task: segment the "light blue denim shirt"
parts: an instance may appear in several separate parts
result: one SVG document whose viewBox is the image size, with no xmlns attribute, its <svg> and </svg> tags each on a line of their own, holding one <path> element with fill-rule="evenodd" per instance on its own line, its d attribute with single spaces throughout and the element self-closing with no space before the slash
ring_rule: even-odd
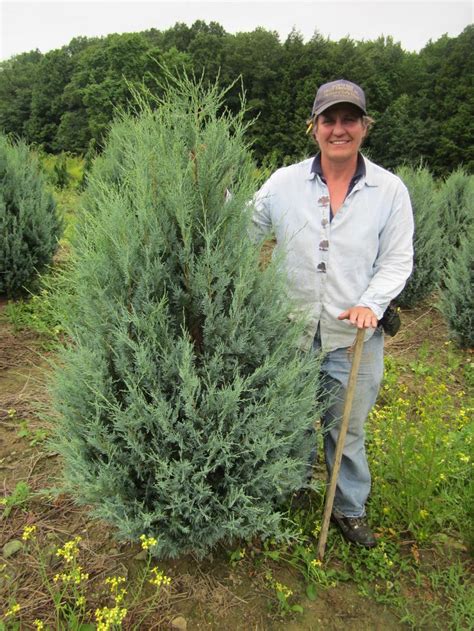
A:
<svg viewBox="0 0 474 631">
<path fill-rule="evenodd" d="M 339 321 L 337 315 L 355 305 L 369 306 L 380 320 L 391 300 L 401 292 L 411 272 L 413 263 L 413 216 L 408 190 L 399 178 L 364 157 L 366 173 L 357 182 L 332 220 L 330 221 L 329 191 L 325 183 L 311 169 L 314 157 L 277 170 L 254 196 L 253 238 L 262 239 L 273 232 L 277 241 L 275 253 L 282 253 L 290 294 L 309 318 L 302 348 L 310 349 L 319 323 L 323 352 L 351 346 L 355 337 L 355 328 L 346 321 Z M 366 340 L 372 336 L 374 329 L 367 329 Z"/>
</svg>

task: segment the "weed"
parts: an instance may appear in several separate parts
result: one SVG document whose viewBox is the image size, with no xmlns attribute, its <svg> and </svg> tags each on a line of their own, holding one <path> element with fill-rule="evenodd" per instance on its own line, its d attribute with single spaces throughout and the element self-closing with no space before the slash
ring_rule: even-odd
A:
<svg viewBox="0 0 474 631">
<path fill-rule="evenodd" d="M 60 241 L 60 245 L 67 248 L 72 241 L 77 220 L 77 210 L 80 197 L 77 191 L 69 188 L 59 191 L 54 191 L 54 197 L 57 205 L 57 209 L 64 222 L 64 231 Z"/>
<path fill-rule="evenodd" d="M 388 540 L 379 540 L 378 545 L 373 549 L 357 548 L 346 542 L 342 542 L 338 550 L 338 555 L 341 561 L 351 570 L 350 574 L 352 579 L 357 583 L 360 592 L 365 596 L 373 597 L 377 602 L 392 604 L 398 601 L 401 590 L 401 576 L 409 571 L 410 561 L 402 558 L 397 544 Z"/>
<path fill-rule="evenodd" d="M 13 492 L 0 500 L 0 505 L 4 507 L 1 517 L 1 519 L 6 519 L 14 508 L 19 507 L 25 508 L 31 496 L 31 490 L 29 486 L 26 482 L 21 481 L 17 483 Z"/>
<path fill-rule="evenodd" d="M 420 629 L 432 623 L 434 628 L 472 629 L 472 587 L 469 582 L 467 569 L 459 562 L 453 566 L 450 559 L 444 559 L 446 567 L 421 571 L 420 558 L 427 543 L 442 543 L 443 537 L 455 542 L 460 533 L 472 545 L 474 529 L 468 511 L 474 504 L 474 483 L 471 478 L 472 426 L 468 397 L 462 389 L 462 371 L 466 372 L 464 357 L 448 342 L 441 362 L 434 360 L 431 347 L 423 345 L 414 361 L 404 365 L 391 357 L 386 357 L 386 375 L 378 404 L 368 423 L 368 450 L 374 482 L 370 505 L 371 518 L 378 523 L 378 547 L 368 550 L 350 545 L 339 536 L 330 536 L 324 565 L 318 561 L 315 545 L 319 533 L 323 494 L 321 490 L 297 496 L 289 505 L 288 518 L 292 525 L 292 543 L 283 544 L 270 541 L 264 543 L 262 556 L 273 563 L 290 565 L 305 579 L 307 598 L 316 598 L 319 589 L 334 587 L 342 580 L 353 580 L 362 594 L 394 608 L 406 623 Z M 281 613 L 289 613 L 291 600 L 284 588 L 277 595 Z M 426 603 L 420 601 L 417 581 L 422 583 L 422 593 L 429 591 L 432 600 Z M 407 549 L 405 545 L 407 534 L 415 539 Z M 442 614 L 449 606 L 449 615 Z M 459 550 L 466 550 L 459 542 Z"/>
<path fill-rule="evenodd" d="M 418 598 L 409 598 L 402 608 L 401 622 L 410 624 L 414 628 L 426 628 L 443 630 L 445 629 L 466 630 L 474 628 L 474 590 L 469 569 L 464 566 L 462 562 L 457 561 L 444 568 L 432 568 L 428 571 L 417 570 L 414 575 L 414 585 L 423 588 L 424 594 L 428 593 L 430 597 Z"/>
<path fill-rule="evenodd" d="M 30 428 L 27 420 L 21 420 L 19 429 L 17 433 L 17 437 L 27 439 L 30 446 L 35 446 L 43 442 L 47 439 L 48 435 L 48 431 L 44 429 L 39 428 L 33 429 Z"/>
<path fill-rule="evenodd" d="M 265 573 L 265 579 L 270 587 L 274 590 L 277 599 L 279 612 L 280 616 L 285 616 L 289 614 L 298 613 L 303 613 L 303 607 L 299 604 L 292 602 L 292 598 L 294 594 L 292 590 L 287 586 L 274 579 L 271 569 Z"/>
<path fill-rule="evenodd" d="M 241 561 L 245 558 L 246 554 L 246 550 L 245 548 L 241 548 L 239 547 L 229 553 L 229 560 L 230 564 L 234 567 Z"/>
<path fill-rule="evenodd" d="M 449 628 L 456 629 L 470 629 L 474 628 L 474 586 L 469 580 L 469 573 L 461 562 L 457 562 L 446 568 L 432 571 L 429 576 L 433 590 L 440 596 L 439 601 L 443 600 L 448 603 Z M 445 609 L 439 605 L 435 605 L 428 614 L 432 617 Z"/>
<path fill-rule="evenodd" d="M 68 631 L 105 631 L 122 628 L 122 624 L 128 613 L 140 604 L 142 609 L 137 613 L 137 621 L 131 628 L 138 630 L 149 614 L 155 609 L 162 590 L 170 585 L 171 579 L 156 567 L 152 567 L 152 556 L 150 551 L 158 544 L 155 538 L 142 535 L 141 540 L 142 548 L 147 554 L 145 567 L 128 590 L 125 576 L 108 576 L 103 583 L 107 592 L 101 596 L 107 601 L 92 611 L 90 607 L 91 587 L 91 579 L 80 563 L 81 537 L 77 536 L 55 550 L 55 557 L 61 566 L 51 578 L 49 571 L 49 559 L 37 537 L 37 529 L 35 525 L 25 526 L 21 539 L 25 544 L 27 553 L 33 554 L 38 562 L 34 566 L 49 596 L 50 603 L 48 620 L 35 619 L 33 623 L 36 629 L 68 629 Z M 3 620 L 0 624 L 0 630 L 8 625 L 8 629 L 22 628 L 26 621 L 21 620 L 22 606 L 12 597 L 8 608 L 3 614 Z M 145 601 L 144 594 L 146 581 L 151 587 L 152 593 Z M 129 597 L 129 593 L 133 593 L 133 597 Z"/>
<path fill-rule="evenodd" d="M 62 162 L 67 174 L 66 178 L 68 182 L 69 187 L 77 189 L 80 185 L 83 177 L 84 159 L 80 157 L 71 155 L 67 153 L 62 153 L 58 155 L 54 155 L 44 153 L 40 155 L 42 167 L 48 179 L 53 185 L 57 184 L 57 177 L 58 163 Z"/>
<path fill-rule="evenodd" d="M 61 325 L 58 304 L 59 295 L 56 288 L 59 281 L 59 276 L 57 271 L 52 270 L 47 274 L 41 277 L 39 281 L 39 291 L 35 294 L 31 294 L 29 299 L 15 301 L 11 301 L 5 306 L 1 317 L 11 324 L 15 332 L 30 330 L 41 336 L 46 346 L 54 348 L 64 333 L 64 329 Z"/>
<path fill-rule="evenodd" d="M 473 427 L 466 395 L 462 390 L 453 395 L 448 388 L 454 365 L 442 368 L 424 361 L 410 363 L 412 382 L 409 387 L 402 381 L 404 376 L 393 361 L 389 361 L 381 403 L 373 410 L 368 427 L 368 451 L 374 483 L 371 505 L 371 514 L 378 519 L 381 526 L 396 526 L 399 531 L 408 531 L 420 542 L 427 542 L 444 529 L 457 529 L 462 533 L 468 520 L 466 513 L 468 502 L 468 482 L 472 472 L 471 449 Z"/>
<path fill-rule="evenodd" d="M 4 309 L 4 315 L 7 320 L 13 327 L 15 332 L 30 329 L 42 336 L 54 338 L 58 336 L 61 332 L 60 325 L 49 308 L 45 293 L 43 292 L 39 294 L 31 296 L 30 300 L 21 300 L 14 302 L 9 302 Z"/>
</svg>

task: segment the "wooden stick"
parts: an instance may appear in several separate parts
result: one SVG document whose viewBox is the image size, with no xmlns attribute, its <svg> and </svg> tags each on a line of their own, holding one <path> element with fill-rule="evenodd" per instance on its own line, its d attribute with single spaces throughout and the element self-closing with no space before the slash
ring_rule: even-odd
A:
<svg viewBox="0 0 474 631">
<path fill-rule="evenodd" d="M 361 358 L 363 347 L 366 329 L 358 329 L 354 347 L 351 367 L 344 405 L 342 420 L 337 442 L 333 467 L 329 487 L 327 491 L 320 536 L 318 544 L 318 555 L 320 560 L 323 561 L 326 546 L 329 524 L 332 511 L 336 488 L 348 426 Z"/>
</svg>

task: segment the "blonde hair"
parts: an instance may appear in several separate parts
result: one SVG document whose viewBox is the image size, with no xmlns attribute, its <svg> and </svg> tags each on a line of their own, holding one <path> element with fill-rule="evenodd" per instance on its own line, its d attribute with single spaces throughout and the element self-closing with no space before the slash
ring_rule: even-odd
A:
<svg viewBox="0 0 474 631">
<path fill-rule="evenodd" d="M 375 124 L 375 120 L 371 117 L 367 115 L 363 115 L 362 118 L 363 125 L 364 125 L 368 133 L 374 124 Z"/>
</svg>

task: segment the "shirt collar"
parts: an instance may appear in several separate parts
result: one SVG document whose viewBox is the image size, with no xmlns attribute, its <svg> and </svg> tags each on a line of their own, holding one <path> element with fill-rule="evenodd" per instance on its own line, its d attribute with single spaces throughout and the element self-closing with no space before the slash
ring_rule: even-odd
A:
<svg viewBox="0 0 474 631">
<path fill-rule="evenodd" d="M 356 170 L 351 180 L 350 187 L 354 186 L 356 182 L 366 175 L 366 168 L 365 161 L 361 153 L 358 153 Z M 310 174 L 310 178 L 313 179 L 314 175 L 318 175 L 324 182 L 325 180 L 322 170 L 321 161 L 321 155 L 322 154 L 318 153 L 313 160 L 311 166 Z"/>
</svg>

